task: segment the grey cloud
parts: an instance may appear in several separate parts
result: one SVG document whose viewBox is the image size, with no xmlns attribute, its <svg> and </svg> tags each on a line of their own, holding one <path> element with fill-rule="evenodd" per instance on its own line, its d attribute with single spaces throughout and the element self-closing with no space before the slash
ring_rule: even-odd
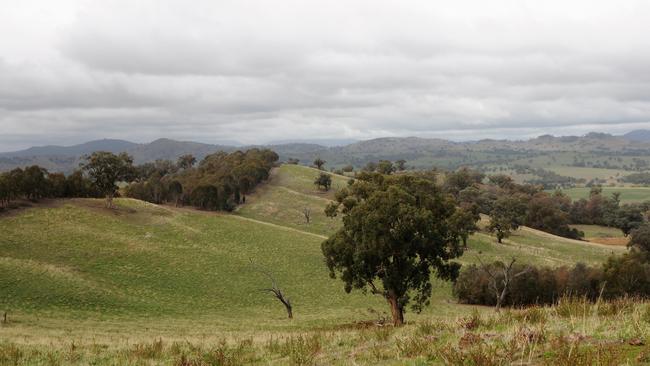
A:
<svg viewBox="0 0 650 366">
<path fill-rule="evenodd" d="M 144 141 L 162 136 L 197 140 L 232 139 L 255 143 L 278 139 L 320 137 L 370 138 L 385 135 L 455 136 L 474 139 L 490 136 L 521 137 L 548 130 L 586 133 L 590 127 L 617 132 L 624 126 L 650 126 L 650 37 L 650 5 L 640 1 L 617 7 L 606 1 L 499 2 L 495 5 L 479 1 L 433 2 L 408 1 L 397 3 L 358 0 L 349 2 L 293 1 L 270 4 L 264 1 L 198 1 L 189 6 L 183 1 L 111 1 L 89 4 L 70 0 L 51 28 L 29 28 L 31 40 L 43 40 L 28 47 L 9 40 L 11 32 L 0 34 L 0 126 L 6 132 L 0 135 L 0 144 L 40 141 L 113 137 Z M 35 7 L 54 6 L 34 0 Z"/>
</svg>

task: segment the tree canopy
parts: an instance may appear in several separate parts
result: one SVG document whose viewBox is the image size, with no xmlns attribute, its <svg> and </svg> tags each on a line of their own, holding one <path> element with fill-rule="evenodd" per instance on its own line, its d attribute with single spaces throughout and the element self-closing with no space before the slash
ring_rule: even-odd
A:
<svg viewBox="0 0 650 366">
<path fill-rule="evenodd" d="M 431 181 L 410 175 L 387 176 L 376 173 L 363 173 L 352 183 L 337 194 L 336 201 L 329 206 L 326 212 L 329 216 L 343 214 L 343 227 L 322 244 L 322 250 L 332 278 L 339 276 L 344 283 L 345 292 L 350 292 L 353 288 L 367 290 L 386 299 L 390 306 L 394 325 L 402 325 L 405 306 L 411 302 L 414 309 L 418 311 L 428 304 L 431 293 L 431 273 L 442 279 L 453 280 L 458 274 L 460 265 L 450 260 L 463 254 L 459 241 L 459 233 L 451 222 L 455 209 L 455 202 L 448 196 L 442 194 L 440 188 Z"/>
<path fill-rule="evenodd" d="M 106 206 L 111 209 L 114 196 L 118 189 L 117 183 L 121 181 L 128 181 L 133 178 L 135 171 L 133 167 L 133 160 L 127 153 L 120 153 L 118 156 L 110 152 L 99 151 L 85 157 L 86 162 L 82 164 L 82 168 L 89 176 L 94 185 L 106 198 Z"/>
</svg>

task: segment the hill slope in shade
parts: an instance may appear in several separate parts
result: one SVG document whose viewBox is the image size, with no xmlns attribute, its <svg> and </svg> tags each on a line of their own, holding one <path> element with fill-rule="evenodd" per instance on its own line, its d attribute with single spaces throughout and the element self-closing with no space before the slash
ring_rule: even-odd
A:
<svg viewBox="0 0 650 366">
<path fill-rule="evenodd" d="M 624 138 L 631 141 L 646 142 L 650 142 L 650 130 L 634 130 L 623 135 L 623 139 Z"/>
<path fill-rule="evenodd" d="M 30 157 L 63 156 L 79 157 L 78 156 L 91 153 L 95 151 L 109 151 L 115 153 L 126 151 L 137 146 L 138 144 L 128 141 L 111 139 L 104 139 L 87 142 L 82 144 L 67 146 L 56 146 L 56 145 L 32 147 L 24 150 L 12 152 L 0 152 L 0 157 Z"/>
</svg>

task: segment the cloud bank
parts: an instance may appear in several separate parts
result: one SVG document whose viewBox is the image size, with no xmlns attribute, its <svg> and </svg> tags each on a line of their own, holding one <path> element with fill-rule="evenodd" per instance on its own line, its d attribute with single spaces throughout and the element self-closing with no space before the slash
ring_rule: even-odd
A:
<svg viewBox="0 0 650 366">
<path fill-rule="evenodd" d="M 71 143 L 106 137 L 143 141 L 164 137 L 202 141 L 237 140 L 251 144 L 275 140 L 327 138 L 370 138 L 382 136 L 423 136 L 465 139 L 496 137 L 522 138 L 543 134 L 580 134 L 593 130 L 617 133 L 650 125 L 650 3 L 643 1 L 612 2 L 608 1 L 368 1 L 139 1 L 0 1 L 0 150 L 4 151 L 36 144 Z"/>
</svg>

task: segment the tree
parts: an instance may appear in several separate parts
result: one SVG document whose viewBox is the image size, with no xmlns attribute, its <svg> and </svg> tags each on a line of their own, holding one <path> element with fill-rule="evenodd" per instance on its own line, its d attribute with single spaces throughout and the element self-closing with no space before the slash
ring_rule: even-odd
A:
<svg viewBox="0 0 650 366">
<path fill-rule="evenodd" d="M 481 269 L 489 276 L 491 288 L 493 289 L 496 300 L 495 311 L 499 312 L 502 304 L 506 297 L 510 283 L 514 279 L 530 271 L 530 267 L 512 274 L 513 266 L 517 260 L 514 256 L 508 265 L 501 262 L 495 262 L 495 268 L 491 268 L 491 266 L 486 265 L 479 259 L 480 264 L 481 262 Z"/>
<path fill-rule="evenodd" d="M 133 160 L 128 154 L 124 153 L 117 155 L 110 152 L 99 151 L 85 157 L 86 162 L 81 165 L 83 170 L 88 174 L 93 184 L 106 198 L 106 208 L 113 208 L 113 200 L 118 188 L 117 183 L 121 181 L 129 181 L 132 177 L 134 173 L 133 165 Z"/>
<path fill-rule="evenodd" d="M 34 165 L 24 169 L 22 177 L 22 191 L 27 199 L 36 200 L 46 196 L 49 190 L 47 175 L 47 170 L 36 165 Z"/>
<path fill-rule="evenodd" d="M 646 253 L 650 253 L 650 223 L 644 223 L 632 231 L 630 235 L 630 239 L 627 246 L 636 248 Z"/>
<path fill-rule="evenodd" d="M 175 205 L 177 208 L 180 204 L 181 198 L 183 193 L 183 189 L 182 185 L 179 181 L 175 180 L 174 180 L 169 183 L 168 188 L 168 192 L 172 200 L 174 200 Z"/>
<path fill-rule="evenodd" d="M 475 208 L 476 207 L 461 207 L 455 211 L 451 218 L 450 222 L 455 228 L 458 232 L 461 239 L 462 239 L 463 247 L 467 249 L 467 241 L 468 237 L 479 229 L 476 222 L 480 220 L 480 216 Z"/>
<path fill-rule="evenodd" d="M 363 171 L 368 172 L 373 172 L 377 170 L 377 163 L 371 161 L 367 163 L 363 169 Z"/>
<path fill-rule="evenodd" d="M 344 173 L 345 172 L 349 173 L 354 171 L 354 167 L 351 165 L 347 165 L 345 166 L 341 169 Z"/>
<path fill-rule="evenodd" d="M 316 178 L 314 182 L 314 184 L 319 188 L 323 187 L 322 188 L 327 191 L 330 189 L 332 183 L 330 174 L 324 173 L 320 173 Z"/>
<path fill-rule="evenodd" d="M 457 197 L 459 192 L 469 187 L 474 186 L 481 183 L 484 178 L 484 174 L 477 171 L 472 170 L 466 167 L 463 167 L 454 172 L 448 173 L 445 178 L 444 187 L 446 191 L 452 194 Z"/>
<path fill-rule="evenodd" d="M 641 206 L 637 205 L 625 204 L 618 210 L 615 217 L 613 221 L 614 226 L 620 229 L 623 233 L 626 238 L 632 231 L 640 226 L 644 223 L 643 210 Z"/>
<path fill-rule="evenodd" d="M 526 207 L 519 199 L 511 197 L 500 197 L 495 203 L 490 215 L 490 222 L 487 228 L 489 232 L 497 234 L 496 235 L 498 243 L 502 243 L 502 239 L 507 237 L 521 225 L 523 217 L 525 213 Z"/>
<path fill-rule="evenodd" d="M 550 195 L 545 192 L 539 192 L 529 198 L 525 219 L 525 224 L 530 227 L 557 235 L 574 239 L 578 239 L 585 235 L 581 231 L 569 227 L 570 219 L 568 212 L 571 206 L 571 199 L 559 192 Z"/>
<path fill-rule="evenodd" d="M 503 174 L 499 174 L 495 175 L 492 175 L 488 177 L 490 183 L 499 187 L 506 190 L 510 190 L 514 188 L 515 184 L 513 180 L 510 176 Z"/>
<path fill-rule="evenodd" d="M 192 154 L 187 154 L 179 157 L 177 161 L 177 166 L 182 169 L 188 169 L 193 167 L 197 160 L 196 159 Z"/>
<path fill-rule="evenodd" d="M 387 160 L 382 160 L 378 163 L 377 167 L 377 171 L 382 174 L 391 174 L 395 171 L 395 167 L 394 167 L 392 162 Z"/>
<path fill-rule="evenodd" d="M 322 170 L 323 170 L 323 168 L 326 163 L 327 162 L 319 157 L 314 160 L 313 164 L 317 169 Z"/>
<path fill-rule="evenodd" d="M 0 174 L 0 208 L 2 208 L 8 206 L 11 197 L 10 194 L 10 189 L 8 176 L 4 174 Z"/>
<path fill-rule="evenodd" d="M 398 171 L 402 171 L 406 170 L 406 161 L 402 159 L 395 161 L 396 170 Z"/>
<path fill-rule="evenodd" d="M 443 193 L 433 182 L 419 177 L 403 175 L 387 176 L 375 173 L 366 173 L 348 187 L 343 189 L 326 211 L 330 217 L 339 211 L 343 216 L 343 227 L 322 244 L 322 250 L 331 277 L 335 278 L 338 274 L 343 282 L 345 291 L 349 292 L 354 288 L 384 297 L 390 306 L 394 326 L 401 326 L 404 321 L 404 309 L 409 302 L 413 301 L 412 308 L 417 311 L 428 305 L 432 287 L 430 283 L 432 272 L 440 279 L 452 280 L 457 277 L 461 265 L 450 260 L 462 254 L 458 233 L 450 222 L 455 209 L 455 202 Z"/>
<path fill-rule="evenodd" d="M 213 185 L 203 185 L 196 188 L 191 192 L 190 197 L 190 201 L 192 205 L 198 207 L 202 209 L 211 210 L 217 210 L 219 207 L 219 195 L 218 188 Z"/>
<path fill-rule="evenodd" d="M 311 223 L 310 222 L 311 216 L 311 208 L 307 207 L 305 207 L 302 209 L 302 213 L 304 217 L 307 224 Z"/>
<path fill-rule="evenodd" d="M 251 258 L 250 258 L 251 265 L 259 272 L 266 276 L 271 282 L 271 287 L 262 289 L 264 291 L 269 292 L 279 301 L 283 304 L 287 312 L 288 319 L 293 319 L 293 306 L 290 300 L 278 285 L 276 280 L 269 271 L 266 270 L 255 265 Z"/>
</svg>

